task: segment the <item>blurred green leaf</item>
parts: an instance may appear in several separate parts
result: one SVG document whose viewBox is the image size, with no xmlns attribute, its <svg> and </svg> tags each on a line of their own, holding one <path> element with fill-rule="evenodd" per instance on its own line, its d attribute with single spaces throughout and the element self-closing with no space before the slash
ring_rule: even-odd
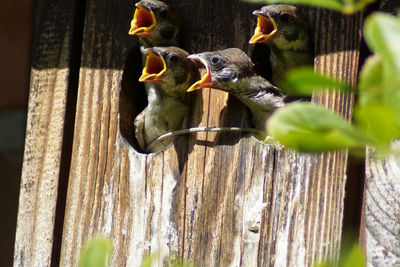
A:
<svg viewBox="0 0 400 267">
<path fill-rule="evenodd" d="M 159 253 L 154 253 L 150 254 L 144 257 L 141 264 L 141 267 L 150 267 L 152 266 L 154 261 L 159 257 Z"/>
<path fill-rule="evenodd" d="M 314 90 L 331 89 L 339 89 L 348 91 L 349 87 L 343 82 L 337 81 L 329 77 L 324 76 L 320 74 L 314 73 L 313 67 L 302 67 L 289 71 L 284 82 L 283 87 L 289 95 L 311 95 Z"/>
<path fill-rule="evenodd" d="M 345 267 L 364 267 L 365 265 L 365 257 L 361 248 L 357 242 L 350 247 L 346 247 L 342 248 L 340 255 L 339 262 L 337 263 L 328 261 L 324 261 L 314 265 L 314 267 L 332 267 L 336 266 Z"/>
<path fill-rule="evenodd" d="M 390 108 L 396 115 L 398 121 L 397 125 L 400 125 L 400 76 L 392 77 L 389 79 L 385 79 L 383 72 L 383 64 L 382 59 L 378 53 L 369 57 L 366 61 L 360 73 L 359 82 L 359 105 L 362 106 L 370 104 L 368 103 L 378 104 Z"/>
<path fill-rule="evenodd" d="M 364 267 L 365 265 L 365 257 L 361 248 L 358 244 L 354 244 L 350 250 L 349 251 L 345 251 L 344 255 L 342 256 L 339 262 L 339 266 L 346 267 Z"/>
<path fill-rule="evenodd" d="M 94 237 L 85 244 L 81 253 L 81 256 L 79 264 L 80 267 L 104 267 L 109 266 L 109 261 L 111 256 L 112 248 L 112 242 L 109 238 L 99 235 Z"/>
<path fill-rule="evenodd" d="M 396 112 L 391 108 L 383 104 L 377 103 L 372 103 L 362 106 L 357 106 L 355 109 L 355 117 L 358 125 L 366 131 L 379 143 L 381 147 L 389 147 L 390 143 L 392 139 L 399 136 L 399 126 L 397 120 Z"/>
<path fill-rule="evenodd" d="M 379 95 L 385 88 L 383 87 L 384 81 L 382 69 L 382 60 L 379 55 L 375 54 L 367 58 L 360 72 L 359 80 L 360 98 L 360 103 L 365 104 L 371 101 L 376 101 Z"/>
<path fill-rule="evenodd" d="M 300 151 L 309 152 L 325 151 L 350 147 L 361 147 L 371 143 L 371 140 L 360 130 L 350 124 L 338 114 L 321 106 L 311 103 L 300 103 L 298 102 L 289 104 L 278 110 L 271 116 L 267 122 L 267 128 L 268 134 L 278 140 L 284 145 Z"/>
<path fill-rule="evenodd" d="M 345 14 L 352 14 L 362 10 L 363 9 L 368 5 L 376 1 L 377 0 L 360 0 L 355 2 L 353 1 L 345 1 L 346 3 L 343 7 L 343 8 L 342 12 Z M 354 3 L 351 3 L 352 2 Z"/>
<path fill-rule="evenodd" d="M 391 15 L 377 12 L 367 17 L 364 26 L 364 37 L 371 50 L 378 53 L 382 58 L 384 66 L 384 71 L 389 75 L 385 78 L 395 77 L 400 75 L 400 51 L 399 47 L 400 41 L 400 19 Z"/>
</svg>

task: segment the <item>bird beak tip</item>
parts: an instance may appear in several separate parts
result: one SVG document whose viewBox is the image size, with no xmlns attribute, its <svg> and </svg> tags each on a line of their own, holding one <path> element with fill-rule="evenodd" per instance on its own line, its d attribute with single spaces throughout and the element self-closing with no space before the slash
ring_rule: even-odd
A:
<svg viewBox="0 0 400 267">
<path fill-rule="evenodd" d="M 187 90 L 186 92 L 190 92 L 195 91 L 201 89 L 199 86 L 200 81 L 196 81 L 198 82 L 193 83 Z"/>
</svg>

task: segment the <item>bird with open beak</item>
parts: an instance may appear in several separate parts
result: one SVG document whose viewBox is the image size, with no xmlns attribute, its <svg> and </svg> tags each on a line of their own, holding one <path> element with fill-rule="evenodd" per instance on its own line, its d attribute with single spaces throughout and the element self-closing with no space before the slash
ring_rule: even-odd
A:
<svg viewBox="0 0 400 267">
<path fill-rule="evenodd" d="M 273 110 L 284 106 L 284 95 L 280 90 L 265 79 L 255 74 L 254 70 L 254 65 L 249 57 L 241 50 L 237 48 L 231 48 L 212 52 L 207 52 L 189 55 L 189 59 L 201 63 L 207 69 L 202 78 L 191 86 L 187 91 L 189 92 L 200 89 L 207 88 L 212 88 L 224 91 L 230 93 L 236 97 L 250 109 L 254 126 L 258 129 L 265 130 L 265 124 L 267 119 Z"/>
<path fill-rule="evenodd" d="M 186 90 L 196 79 L 198 75 L 197 69 L 194 63 L 188 59 L 188 53 L 180 48 L 174 47 L 155 47 L 146 49 L 147 56 L 144 69 L 139 81 L 148 83 L 148 106 L 134 119 L 135 131 L 135 135 L 141 150 L 145 152 L 155 152 L 163 149 L 173 142 L 173 137 L 161 142 L 154 146 L 153 145 L 149 151 L 148 147 L 156 138 L 168 132 L 182 129 L 188 110 L 188 104 Z"/>
<path fill-rule="evenodd" d="M 270 57 L 270 61 L 272 72 L 272 82 L 278 86 L 284 78 L 285 74 L 291 69 L 305 65 L 312 65 L 313 61 L 313 56 L 312 43 L 307 23 L 301 16 L 297 7 L 290 5 L 278 4 L 280 5 L 268 5 L 263 7 L 259 10 L 254 10 L 253 15 L 257 16 L 257 25 L 253 35 L 249 42 L 250 44 L 265 43 L 269 48 L 271 52 Z"/>
<path fill-rule="evenodd" d="M 177 36 L 179 31 L 178 20 L 177 16 L 173 12 L 165 3 L 155 0 L 141 0 L 135 4 L 136 8 L 129 32 L 130 35 L 136 35 L 139 37 L 141 44 L 144 48 L 156 46 L 174 46 L 178 45 L 178 40 Z"/>
</svg>

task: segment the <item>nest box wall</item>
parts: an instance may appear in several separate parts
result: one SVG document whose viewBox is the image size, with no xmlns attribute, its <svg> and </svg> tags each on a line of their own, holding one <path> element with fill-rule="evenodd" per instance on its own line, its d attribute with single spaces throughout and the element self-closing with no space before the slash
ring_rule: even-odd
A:
<svg viewBox="0 0 400 267">
<path fill-rule="evenodd" d="M 340 244 L 347 153 L 343 151 L 310 156 L 263 144 L 250 137 L 237 134 L 199 134 L 177 138 L 174 145 L 163 151 L 148 155 L 137 152 L 132 134 L 132 121 L 144 106 L 144 98 L 136 81 L 141 69 L 141 59 L 137 53 L 137 38 L 127 35 L 134 10 L 134 1 L 103 1 L 43 1 L 37 7 L 40 12 L 40 30 L 36 38 L 30 96 L 27 140 L 23 173 L 15 255 L 16 265 L 50 265 L 52 260 L 62 266 L 77 265 L 82 245 L 97 232 L 111 237 L 114 243 L 112 266 L 138 266 L 145 255 L 159 252 L 159 264 L 166 257 L 174 255 L 205 266 L 228 265 L 308 265 L 324 258 L 336 258 Z M 182 16 L 183 48 L 190 53 L 234 47 L 250 52 L 248 44 L 256 20 L 251 11 L 260 6 L 232 0 L 166 1 Z M 358 67 L 361 15 L 345 16 L 330 11 L 315 9 L 305 9 L 310 25 L 314 25 L 315 69 L 332 74 L 355 84 Z M 240 125 L 246 120 L 246 109 L 235 99 L 222 92 L 208 89 L 191 95 L 189 120 L 191 126 Z M 314 101 L 341 112 L 347 119 L 351 117 L 353 97 L 342 93 L 322 93 L 312 97 Z M 32 240 L 25 240 L 25 236 L 33 236 Z"/>
</svg>

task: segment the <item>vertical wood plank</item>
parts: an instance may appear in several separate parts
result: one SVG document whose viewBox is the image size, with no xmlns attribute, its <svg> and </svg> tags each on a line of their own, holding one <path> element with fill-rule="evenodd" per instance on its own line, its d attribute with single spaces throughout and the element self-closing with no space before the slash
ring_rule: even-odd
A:
<svg viewBox="0 0 400 267">
<path fill-rule="evenodd" d="M 384 159 L 376 159 L 373 149 L 367 149 L 366 170 L 366 178 L 364 188 L 364 196 L 361 229 L 361 236 L 360 240 L 363 245 L 366 256 L 367 266 L 396 266 L 400 264 L 400 251 L 399 224 L 400 204 L 399 200 L 400 190 L 398 180 L 400 169 L 399 159 L 395 155 L 390 155 Z M 397 140 L 392 146 L 400 147 L 399 143 Z"/>
<path fill-rule="evenodd" d="M 63 140 L 64 118 L 65 113 L 70 72 L 72 37 L 74 23 L 75 1 L 39 1 L 36 5 L 36 17 L 34 33 L 30 87 L 24 158 L 22 171 L 14 259 L 14 266 L 50 266 L 54 236 L 54 227 L 61 153 Z"/>
</svg>

